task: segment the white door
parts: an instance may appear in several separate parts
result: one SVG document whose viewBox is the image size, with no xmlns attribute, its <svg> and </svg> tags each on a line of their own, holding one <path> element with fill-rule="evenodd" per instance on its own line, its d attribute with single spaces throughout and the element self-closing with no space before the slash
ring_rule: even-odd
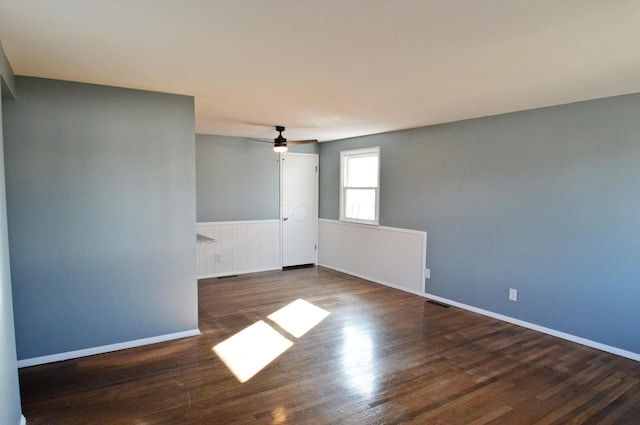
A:
<svg viewBox="0 0 640 425">
<path fill-rule="evenodd" d="M 308 154 L 283 153 L 281 164 L 281 212 L 282 234 L 282 267 L 317 263 L 318 190 L 318 154 Z"/>
</svg>

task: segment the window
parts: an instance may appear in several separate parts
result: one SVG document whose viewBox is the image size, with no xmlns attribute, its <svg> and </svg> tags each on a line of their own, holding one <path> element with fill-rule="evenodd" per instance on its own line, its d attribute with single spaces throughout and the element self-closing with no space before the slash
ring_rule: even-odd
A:
<svg viewBox="0 0 640 425">
<path fill-rule="evenodd" d="M 371 148 L 345 151 L 341 151 L 341 178 L 340 207 L 340 220 L 371 224 L 379 224 L 379 169 L 380 147 Z"/>
</svg>

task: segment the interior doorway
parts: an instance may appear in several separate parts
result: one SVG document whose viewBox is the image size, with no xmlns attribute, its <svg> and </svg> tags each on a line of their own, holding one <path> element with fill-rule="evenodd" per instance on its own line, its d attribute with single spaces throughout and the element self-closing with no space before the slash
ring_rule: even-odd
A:
<svg viewBox="0 0 640 425">
<path fill-rule="evenodd" d="M 282 252 L 282 266 L 286 267 L 317 263 L 318 203 L 318 154 L 284 153 L 281 157 L 281 203 L 280 208 Z"/>
</svg>

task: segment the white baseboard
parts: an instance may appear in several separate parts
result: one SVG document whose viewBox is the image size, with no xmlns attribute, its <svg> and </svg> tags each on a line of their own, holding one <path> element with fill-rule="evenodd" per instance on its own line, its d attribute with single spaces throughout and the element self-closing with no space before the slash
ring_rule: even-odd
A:
<svg viewBox="0 0 640 425">
<path fill-rule="evenodd" d="M 268 268 L 259 269 L 245 270 L 239 270 L 232 273 L 231 272 L 221 273 L 216 273 L 197 276 L 197 280 L 203 279 L 216 278 L 221 277 L 225 277 L 244 274 L 255 273 L 280 270 L 283 268 L 279 267 L 270 267 Z"/>
<path fill-rule="evenodd" d="M 461 303 L 431 294 L 426 293 L 421 295 L 429 299 L 440 302 L 466 310 L 499 320 L 513 324 L 533 330 L 556 337 L 576 343 L 637 361 L 640 361 L 640 353 L 636 353 L 600 343 L 570 334 L 517 319 Z"/>
<path fill-rule="evenodd" d="M 23 414 L 22 416 L 21 414 L 20 425 L 26 425 L 26 419 Z"/>
<path fill-rule="evenodd" d="M 489 317 L 536 331 L 556 337 L 613 354 L 640 362 L 640 353 L 636 353 L 573 335 L 503 315 L 461 303 L 428 293 L 421 293 L 396 285 L 353 273 L 347 270 L 342 270 L 326 265 L 320 264 L 320 266 L 331 269 L 360 278 L 376 283 L 436 301 L 453 306 Z"/>
<path fill-rule="evenodd" d="M 405 287 L 403 286 L 397 285 L 367 276 L 338 268 L 336 267 L 324 264 L 318 264 L 318 266 L 337 271 L 343 273 L 366 280 L 375 283 L 379 284 L 406 292 L 420 296 L 424 296 L 424 294 Z"/>
<path fill-rule="evenodd" d="M 38 357 L 20 360 L 18 360 L 18 368 L 22 368 L 72 359 L 110 352 L 147 345 L 183 338 L 200 335 L 200 330 L 196 329 L 168 334 L 146 338 L 108 345 L 73 351 Z"/>
</svg>

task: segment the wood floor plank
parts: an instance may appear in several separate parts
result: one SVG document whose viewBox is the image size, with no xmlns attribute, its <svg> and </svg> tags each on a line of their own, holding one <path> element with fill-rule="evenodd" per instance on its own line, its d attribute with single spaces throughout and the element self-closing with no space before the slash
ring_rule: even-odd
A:
<svg viewBox="0 0 640 425">
<path fill-rule="evenodd" d="M 199 281 L 199 320 L 201 336 L 19 370 L 23 409 L 29 425 L 124 424 L 154 425 L 165 424 L 433 424 L 437 425 L 560 424 L 639 424 L 640 410 L 640 365 L 636 362 L 452 307 L 446 308 L 429 303 L 425 299 L 324 268 L 316 267 Z M 239 382 L 212 348 L 260 319 L 294 344 L 244 384 Z M 327 317 L 298 339 L 267 317 L 299 297 L 331 313 Z"/>
</svg>

